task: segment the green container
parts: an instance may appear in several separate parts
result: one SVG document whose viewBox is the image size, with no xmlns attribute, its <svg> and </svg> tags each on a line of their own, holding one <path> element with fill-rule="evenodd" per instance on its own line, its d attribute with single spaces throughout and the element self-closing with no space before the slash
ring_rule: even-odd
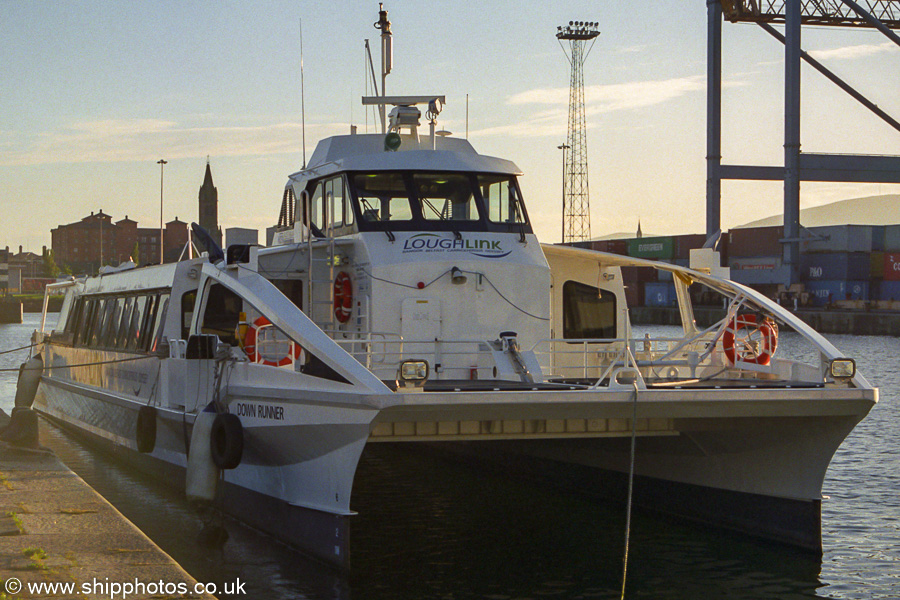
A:
<svg viewBox="0 0 900 600">
<path fill-rule="evenodd" d="M 674 256 L 674 241 L 672 237 L 668 236 L 666 237 L 655 237 L 637 238 L 628 240 L 628 255 L 632 257 L 650 259 L 672 259 Z"/>
</svg>

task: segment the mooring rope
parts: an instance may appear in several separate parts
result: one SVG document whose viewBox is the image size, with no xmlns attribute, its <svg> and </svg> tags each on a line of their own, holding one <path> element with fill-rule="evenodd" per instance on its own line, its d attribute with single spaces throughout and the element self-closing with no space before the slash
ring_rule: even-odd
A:
<svg viewBox="0 0 900 600">
<path fill-rule="evenodd" d="M 148 355 L 123 359 L 111 360 L 69 365 L 63 365 L 36 367 L 26 367 L 8 368 L 0 369 L 0 372 L 14 372 L 34 370 L 38 371 L 82 367 L 127 362 L 147 359 L 152 358 L 160 358 L 156 355 Z"/>
<path fill-rule="evenodd" d="M 631 436 L 630 463 L 628 482 L 626 513 L 625 538 L 622 579 L 621 600 L 625 598 L 627 572 L 629 551 L 632 505 L 636 441 L 636 425 L 637 417 L 638 387 L 637 380 L 633 384 L 634 388 L 632 405 L 633 405 Z"/>
<path fill-rule="evenodd" d="M 32 348 L 41 344 L 38 343 L 36 344 L 32 344 L 25 346 L 8 350 L 0 351 L 0 355 L 15 352 Z"/>
</svg>

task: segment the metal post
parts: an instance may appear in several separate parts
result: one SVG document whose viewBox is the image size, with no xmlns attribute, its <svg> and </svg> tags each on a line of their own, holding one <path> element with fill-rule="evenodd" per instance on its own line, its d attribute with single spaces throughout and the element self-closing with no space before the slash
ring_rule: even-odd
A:
<svg viewBox="0 0 900 600">
<path fill-rule="evenodd" d="M 157 163 L 161 166 L 160 181 L 160 264 L 164 264 L 164 245 L 163 241 L 164 235 L 163 208 L 163 172 L 164 166 L 168 162 L 161 158 Z"/>
<path fill-rule="evenodd" d="M 788 286 L 799 282 L 799 238 L 800 234 L 799 211 L 800 177 L 800 123 L 801 11 L 801 0 L 786 0 L 785 6 L 786 16 L 785 93 L 784 190 L 784 235 L 783 262 L 788 268 Z"/>
<path fill-rule="evenodd" d="M 707 112 L 707 185 L 706 234 L 708 238 L 721 229 L 721 103 L 721 92 L 722 8 L 720 0 L 707 0 L 708 17 Z"/>
<path fill-rule="evenodd" d="M 565 242 L 566 234 L 565 236 L 566 222 L 567 222 L 566 217 L 566 151 L 570 146 L 566 144 L 563 144 L 557 147 L 563 151 L 562 194 L 562 227 L 561 242 Z"/>
</svg>

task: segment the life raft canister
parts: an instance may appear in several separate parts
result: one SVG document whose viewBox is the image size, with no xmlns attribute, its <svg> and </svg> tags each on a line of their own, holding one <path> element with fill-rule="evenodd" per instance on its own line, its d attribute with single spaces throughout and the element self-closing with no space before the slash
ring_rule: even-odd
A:
<svg viewBox="0 0 900 600">
<path fill-rule="evenodd" d="M 758 322 L 755 314 L 742 314 L 735 316 L 725 329 L 722 340 L 724 353 L 730 362 L 735 365 L 737 361 L 762 365 L 768 365 L 777 348 L 778 338 L 778 331 L 777 324 L 771 319 L 767 317 Z M 749 330 L 743 334 L 743 338 L 736 341 L 737 333 L 743 329 Z M 759 332 L 759 339 L 753 339 L 753 335 Z"/>
<path fill-rule="evenodd" d="M 277 360 L 265 357 L 257 348 L 258 335 L 258 331 L 264 327 L 272 327 L 271 323 L 265 316 L 260 316 L 251 324 L 247 328 L 243 343 L 243 349 L 251 362 L 280 367 L 287 365 L 294 361 L 298 360 L 302 357 L 303 351 L 302 347 L 290 340 L 286 341 L 290 346 L 288 353 L 284 356 Z"/>
<path fill-rule="evenodd" d="M 334 283 L 334 317 L 341 323 L 346 323 L 349 319 L 352 313 L 352 306 L 353 298 L 351 277 L 344 271 L 340 271 L 336 277 Z"/>
</svg>

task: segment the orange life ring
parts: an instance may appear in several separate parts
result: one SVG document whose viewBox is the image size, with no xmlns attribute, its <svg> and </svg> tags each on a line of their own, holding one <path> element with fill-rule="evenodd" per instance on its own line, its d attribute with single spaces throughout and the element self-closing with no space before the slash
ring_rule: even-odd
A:
<svg viewBox="0 0 900 600">
<path fill-rule="evenodd" d="M 260 328 L 272 326 L 271 322 L 264 316 L 260 316 L 248 327 L 245 335 L 243 348 L 250 361 L 254 363 L 258 363 L 266 365 L 279 367 L 287 365 L 301 358 L 303 353 L 302 347 L 290 340 L 288 340 L 291 349 L 285 356 L 276 361 L 265 358 L 256 350 L 257 338 L 257 333 Z"/>
<path fill-rule="evenodd" d="M 722 340 L 724 352 L 730 362 L 735 365 L 737 361 L 762 365 L 768 365 L 777 348 L 778 338 L 778 328 L 776 323 L 767 316 L 759 323 L 755 314 L 743 314 L 737 316 L 729 323 L 724 332 Z M 747 329 L 742 339 L 736 339 L 741 329 Z M 753 335 L 759 332 L 759 339 L 753 339 Z"/>
<path fill-rule="evenodd" d="M 341 323 L 346 323 L 349 319 L 352 313 L 352 283 L 348 273 L 341 271 L 336 277 L 334 283 L 334 317 Z"/>
</svg>

